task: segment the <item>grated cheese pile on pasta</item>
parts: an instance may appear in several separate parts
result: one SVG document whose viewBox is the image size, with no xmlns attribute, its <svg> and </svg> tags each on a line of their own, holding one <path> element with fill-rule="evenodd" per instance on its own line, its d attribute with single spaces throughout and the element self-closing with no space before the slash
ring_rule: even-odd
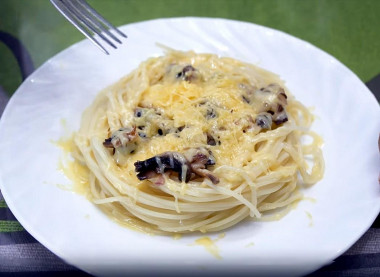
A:
<svg viewBox="0 0 380 277">
<path fill-rule="evenodd" d="M 74 136 L 76 150 L 72 154 L 76 161 L 87 170 L 86 183 L 87 197 L 119 223 L 150 233 L 183 233 L 197 231 L 205 232 L 218 231 L 228 228 L 247 218 L 261 220 L 288 210 L 291 204 L 303 198 L 298 188 L 315 183 L 322 178 L 324 169 L 320 137 L 308 129 L 314 118 L 307 108 L 294 99 L 278 76 L 261 68 L 229 58 L 222 58 L 215 55 L 169 50 L 164 56 L 147 60 L 131 73 L 113 85 L 100 92 L 93 103 L 83 114 L 80 130 Z M 306 135 L 313 141 L 306 145 L 300 142 Z"/>
</svg>

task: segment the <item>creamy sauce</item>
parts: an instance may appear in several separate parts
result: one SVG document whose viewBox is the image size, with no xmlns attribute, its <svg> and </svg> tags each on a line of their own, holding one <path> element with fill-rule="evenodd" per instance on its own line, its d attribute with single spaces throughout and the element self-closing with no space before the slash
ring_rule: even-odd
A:
<svg viewBox="0 0 380 277">
<path fill-rule="evenodd" d="M 173 237 L 174 240 L 180 240 L 182 237 L 182 235 L 180 234 L 174 234 Z"/>
<path fill-rule="evenodd" d="M 75 145 L 72 137 L 66 138 L 63 137 L 56 141 L 53 141 L 52 139 L 51 143 L 52 143 L 59 147 L 63 150 L 65 156 L 69 155 L 70 153 L 74 151 L 75 147 Z"/>
<path fill-rule="evenodd" d="M 82 165 L 75 161 L 69 161 L 65 163 L 64 163 L 60 161 L 58 165 L 58 169 L 62 171 L 67 178 L 72 181 L 73 185 L 72 189 L 69 189 L 77 193 L 84 195 L 87 193 L 89 185 L 88 180 L 89 172 L 88 168 Z"/>
<path fill-rule="evenodd" d="M 250 243 L 249 243 L 244 247 L 248 248 L 254 246 L 254 243 L 252 242 Z"/>
<path fill-rule="evenodd" d="M 219 249 L 213 240 L 208 237 L 201 237 L 195 241 L 195 245 L 199 245 L 202 246 L 217 259 L 222 259 L 222 258 L 219 253 Z"/>
<path fill-rule="evenodd" d="M 226 234 L 224 233 L 222 233 L 218 235 L 218 239 L 215 241 L 218 241 L 226 236 Z"/>
<path fill-rule="evenodd" d="M 64 154 L 58 162 L 58 169 L 63 172 L 66 177 L 72 182 L 72 186 L 68 187 L 68 186 L 59 185 L 59 187 L 68 190 L 75 192 L 82 195 L 86 195 L 88 191 L 89 185 L 89 169 L 85 166 L 81 164 L 78 160 L 71 158 L 70 153 L 74 152 L 75 146 L 74 142 L 72 137 L 66 139 L 62 138 L 57 141 L 51 141 L 56 145 L 62 149 Z"/>
<path fill-rule="evenodd" d="M 311 213 L 307 211 L 305 211 L 306 214 L 309 220 L 309 225 L 307 226 L 311 227 L 315 224 L 313 224 L 313 219 Z"/>
<path fill-rule="evenodd" d="M 199 238 L 200 239 L 195 240 L 195 243 L 190 245 L 196 245 L 203 246 L 205 249 L 206 250 L 216 258 L 218 259 L 222 259 L 222 258 L 219 253 L 220 250 L 216 244 L 216 242 L 225 237 L 225 233 L 223 233 L 218 235 L 217 239 L 212 240 L 211 238 L 207 236 Z"/>
</svg>

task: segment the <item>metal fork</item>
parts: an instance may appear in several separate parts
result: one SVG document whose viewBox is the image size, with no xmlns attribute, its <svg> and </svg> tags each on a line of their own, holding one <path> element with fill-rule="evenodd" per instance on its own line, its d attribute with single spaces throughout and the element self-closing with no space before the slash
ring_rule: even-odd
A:
<svg viewBox="0 0 380 277">
<path fill-rule="evenodd" d="M 114 34 L 110 31 L 113 31 L 117 34 L 122 37 L 127 38 L 127 36 L 122 32 L 105 19 L 84 0 L 50 0 L 53 5 L 57 8 L 59 12 L 83 34 L 102 50 L 105 54 L 110 55 L 106 48 L 94 37 L 96 33 L 101 39 L 112 47 L 116 49 L 117 47 L 113 41 L 114 41 L 122 45 L 122 41 Z"/>
</svg>

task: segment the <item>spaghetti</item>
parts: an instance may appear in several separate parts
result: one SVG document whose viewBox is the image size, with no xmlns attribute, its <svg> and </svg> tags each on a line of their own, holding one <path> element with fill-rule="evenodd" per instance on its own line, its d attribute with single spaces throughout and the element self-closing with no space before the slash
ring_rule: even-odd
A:
<svg viewBox="0 0 380 277">
<path fill-rule="evenodd" d="M 316 182 L 322 178 L 324 169 L 320 137 L 309 129 L 313 119 L 312 114 L 289 93 L 279 76 L 258 67 L 229 58 L 222 58 L 215 55 L 170 50 L 163 56 L 146 60 L 138 68 L 115 84 L 101 91 L 93 103 L 83 114 L 80 130 L 74 136 L 76 150 L 72 153 L 75 161 L 88 168 L 87 197 L 106 213 L 120 223 L 150 233 L 183 233 L 197 231 L 206 232 L 223 230 L 247 218 L 262 220 L 279 210 L 286 211 L 286 207 L 302 198 L 299 188 Z M 310 137 L 313 141 L 308 144 L 301 143 L 304 136 Z"/>
</svg>

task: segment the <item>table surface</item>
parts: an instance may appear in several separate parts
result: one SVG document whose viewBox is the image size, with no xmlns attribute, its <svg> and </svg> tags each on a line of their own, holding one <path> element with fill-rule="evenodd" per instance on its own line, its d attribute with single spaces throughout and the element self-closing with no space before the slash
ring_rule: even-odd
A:
<svg viewBox="0 0 380 277">
<path fill-rule="evenodd" d="M 140 21 L 158 18 L 193 16 L 226 18 L 250 22 L 281 30 L 311 43 L 334 56 L 351 69 L 366 84 L 379 100 L 380 94 L 380 1 L 376 0 L 200 0 L 187 1 L 183 0 L 87 0 L 95 9 L 117 26 Z M 83 36 L 58 13 L 48 0 L 0 0 L 0 116 L 8 100 L 23 80 L 50 57 L 76 42 L 82 40 Z M 38 275 L 65 275 L 70 272 L 85 276 L 88 275 L 67 264 L 53 254 L 29 235 L 13 216 L 0 192 L 0 274 L 31 276 Z M 336 275 L 341 276 L 380 276 L 380 222 L 378 218 L 373 225 L 356 244 L 330 265 L 323 268 L 312 274 L 314 276 Z"/>
</svg>

